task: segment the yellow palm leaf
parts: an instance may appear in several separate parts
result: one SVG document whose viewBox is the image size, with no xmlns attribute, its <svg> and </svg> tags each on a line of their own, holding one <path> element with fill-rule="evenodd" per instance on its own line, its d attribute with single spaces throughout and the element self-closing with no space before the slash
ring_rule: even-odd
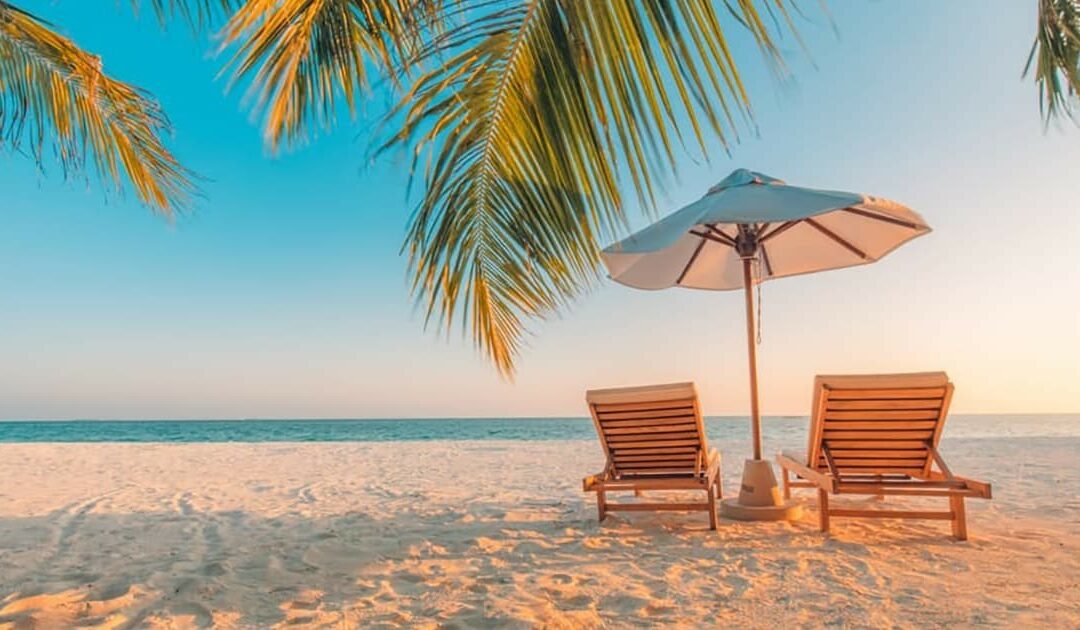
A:
<svg viewBox="0 0 1080 630">
<path fill-rule="evenodd" d="M 52 156 L 68 176 L 90 171 L 121 189 L 127 182 L 141 201 L 166 216 L 186 206 L 195 192 L 192 173 L 183 167 L 165 146 L 162 138 L 171 132 L 169 121 L 156 101 L 148 93 L 104 74 L 100 58 L 78 48 L 73 42 L 51 30 L 45 22 L 4 2 L 0 2 L 0 146 L 28 153 L 42 165 Z"/>
</svg>

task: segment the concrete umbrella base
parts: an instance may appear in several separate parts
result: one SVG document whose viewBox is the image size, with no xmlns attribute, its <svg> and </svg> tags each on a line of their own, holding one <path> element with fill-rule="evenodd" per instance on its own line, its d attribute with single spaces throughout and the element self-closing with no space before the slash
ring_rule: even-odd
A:
<svg viewBox="0 0 1080 630">
<path fill-rule="evenodd" d="M 744 521 L 763 521 L 798 520 L 802 514 L 801 506 L 784 501 L 771 465 L 768 461 L 749 459 L 745 461 L 739 497 L 721 500 L 720 514 L 725 518 Z"/>
</svg>

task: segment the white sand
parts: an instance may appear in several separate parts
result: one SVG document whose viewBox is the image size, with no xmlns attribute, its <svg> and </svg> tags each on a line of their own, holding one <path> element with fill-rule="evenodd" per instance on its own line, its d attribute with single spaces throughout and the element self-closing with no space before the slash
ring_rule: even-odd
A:
<svg viewBox="0 0 1080 630">
<path fill-rule="evenodd" d="M 740 524 L 722 521 L 719 533 L 708 532 L 704 514 L 617 514 L 598 525 L 591 496 L 580 492 L 580 478 L 601 468 L 600 448 L 591 442 L 467 442 L 278 444 L 0 444 L 0 627 L 155 626 L 263 627 L 284 624 L 342 627 L 357 625 L 546 625 L 556 627 L 737 623 L 755 627 L 845 625 L 868 627 L 967 625 L 1080 628 L 1080 439 L 981 440 L 945 445 L 953 470 L 994 482 L 994 501 L 969 501 L 969 543 L 951 541 L 946 522 L 836 520 L 831 538 L 817 534 L 812 511 L 798 524 Z M 745 445 L 725 445 L 725 489 L 734 491 Z"/>
</svg>

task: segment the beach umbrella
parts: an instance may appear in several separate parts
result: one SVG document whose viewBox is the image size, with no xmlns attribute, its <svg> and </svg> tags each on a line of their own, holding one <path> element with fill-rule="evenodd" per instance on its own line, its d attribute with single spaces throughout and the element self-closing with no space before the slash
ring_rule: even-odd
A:
<svg viewBox="0 0 1080 630">
<path fill-rule="evenodd" d="M 863 194 L 796 187 L 761 173 L 739 169 L 711 188 L 702 198 L 604 250 L 602 256 L 613 280 L 638 289 L 656 290 L 674 287 L 713 290 L 744 289 L 753 447 L 753 459 L 747 460 L 739 499 L 723 502 L 724 515 L 748 520 L 793 518 L 795 509 L 783 503 L 770 465 L 763 460 L 757 381 L 753 287 L 765 280 L 872 263 L 906 242 L 931 231 L 920 215 L 899 203 Z"/>
</svg>

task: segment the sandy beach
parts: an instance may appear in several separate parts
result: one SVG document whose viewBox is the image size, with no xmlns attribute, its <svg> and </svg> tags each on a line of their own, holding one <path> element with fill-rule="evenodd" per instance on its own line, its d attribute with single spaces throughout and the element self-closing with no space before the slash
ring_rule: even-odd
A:
<svg viewBox="0 0 1080 630">
<path fill-rule="evenodd" d="M 750 524 L 722 521 L 718 533 L 708 532 L 704 514 L 616 514 L 600 525 L 591 498 L 580 491 L 581 477 L 602 467 L 600 448 L 591 442 L 475 442 L 168 444 L 0 444 L 0 627 L 220 627 L 481 626 L 614 627 L 644 624 L 786 626 L 926 627 L 948 625 L 1079 627 L 1080 618 L 1080 438 L 944 441 L 953 469 L 994 482 L 994 501 L 969 501 L 971 541 L 954 543 L 944 522 L 839 520 L 828 539 L 817 533 L 812 508 L 798 524 Z M 725 445 L 725 492 L 735 492 L 742 449 Z"/>
</svg>

